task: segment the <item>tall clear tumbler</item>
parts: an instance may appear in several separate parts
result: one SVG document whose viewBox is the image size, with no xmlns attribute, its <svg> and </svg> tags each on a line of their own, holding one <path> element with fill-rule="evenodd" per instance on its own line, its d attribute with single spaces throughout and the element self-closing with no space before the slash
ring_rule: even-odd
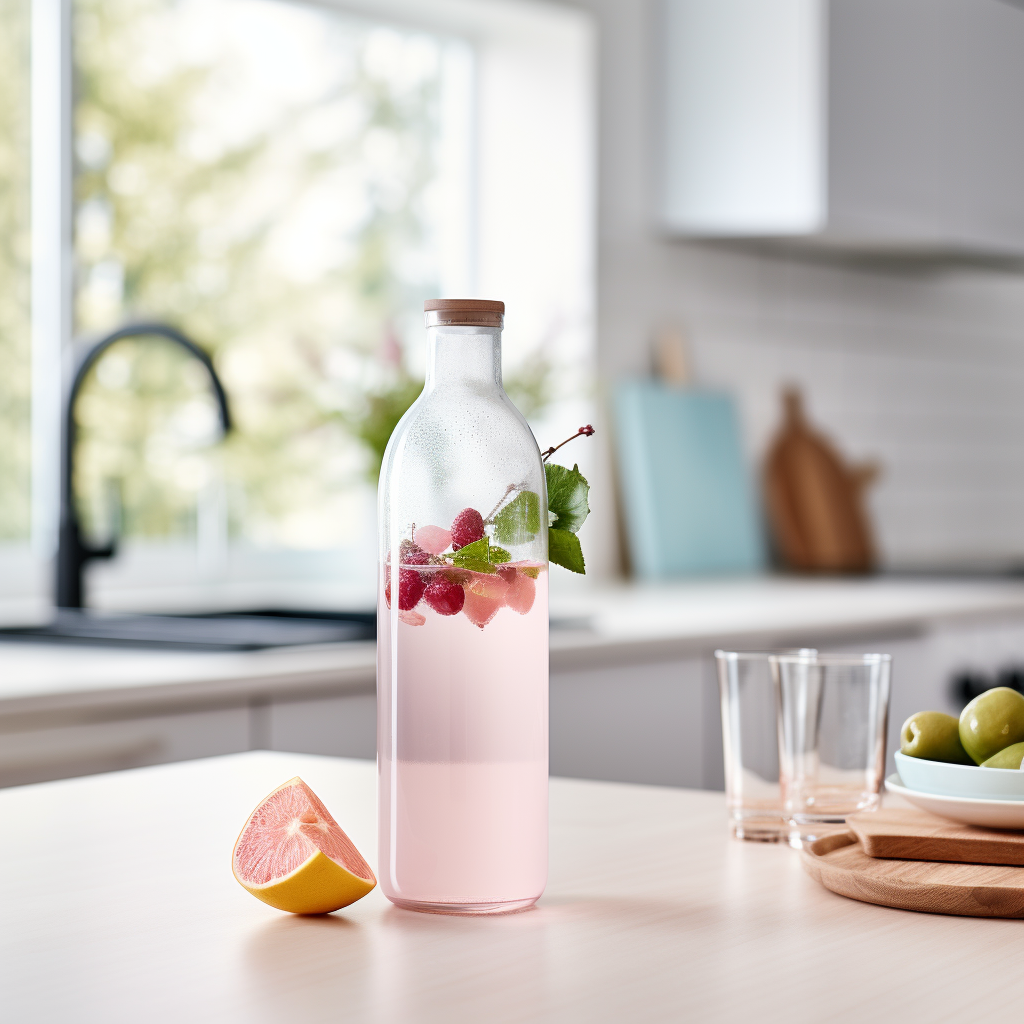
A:
<svg viewBox="0 0 1024 1024">
<path fill-rule="evenodd" d="M 379 485 L 378 704 L 379 846 L 378 878 L 387 898 L 407 909 L 445 913 L 495 913 L 521 909 L 535 902 L 545 887 L 547 868 L 548 684 L 547 504 L 542 458 L 532 432 L 502 389 L 501 354 L 502 303 L 479 300 L 432 300 L 426 303 L 427 371 L 423 392 L 394 431 L 386 452 Z"/>
<path fill-rule="evenodd" d="M 883 776 L 890 687 L 891 656 L 884 654 L 844 655 L 799 653 L 770 656 L 770 662 L 778 696 L 778 727 L 783 814 L 790 826 L 790 842 L 811 841 L 837 830 L 851 813 L 878 809 Z"/>
<path fill-rule="evenodd" d="M 788 839 L 789 826 L 783 817 L 779 779 L 777 701 L 768 652 L 743 652 L 716 650 L 715 656 L 720 691 L 726 795 L 730 826 L 733 835 L 736 839 L 770 842 Z M 803 653 L 815 653 L 811 648 Z"/>
</svg>

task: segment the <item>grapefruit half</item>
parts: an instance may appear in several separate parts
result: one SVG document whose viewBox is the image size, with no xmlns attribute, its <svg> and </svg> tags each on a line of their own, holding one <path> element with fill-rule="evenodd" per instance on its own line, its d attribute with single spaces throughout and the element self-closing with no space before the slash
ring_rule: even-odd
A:
<svg viewBox="0 0 1024 1024">
<path fill-rule="evenodd" d="M 295 777 L 276 789 L 259 804 L 247 821 L 234 847 L 232 858 L 233 873 L 238 882 L 257 898 L 278 909 L 297 914 L 324 914 L 349 905 L 370 892 L 377 883 L 370 867 L 318 797 L 300 778 Z"/>
</svg>

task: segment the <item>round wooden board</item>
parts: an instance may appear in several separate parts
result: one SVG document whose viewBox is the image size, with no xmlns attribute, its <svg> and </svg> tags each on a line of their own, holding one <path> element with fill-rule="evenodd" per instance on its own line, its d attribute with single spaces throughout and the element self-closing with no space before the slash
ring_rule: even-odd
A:
<svg viewBox="0 0 1024 1024">
<path fill-rule="evenodd" d="M 963 916 L 1011 918 L 1024 918 L 1024 867 L 883 859 L 867 856 L 853 831 L 821 838 L 801 850 L 804 869 L 816 880 L 833 892 L 860 901 L 907 910 Z"/>
</svg>

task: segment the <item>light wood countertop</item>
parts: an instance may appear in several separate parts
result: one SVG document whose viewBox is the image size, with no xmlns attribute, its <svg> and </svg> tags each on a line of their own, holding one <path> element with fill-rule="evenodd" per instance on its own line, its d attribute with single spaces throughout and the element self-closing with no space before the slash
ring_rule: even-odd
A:
<svg viewBox="0 0 1024 1024">
<path fill-rule="evenodd" d="M 549 887 L 536 910 L 489 919 L 435 917 L 397 910 L 376 890 L 360 903 L 330 917 L 302 919 L 278 913 L 245 893 L 230 876 L 230 854 L 237 831 L 256 802 L 277 784 L 298 773 L 318 792 L 370 861 L 375 862 L 375 772 L 372 763 L 260 752 L 9 789 L 0 798 L 0 1018 L 14 1022 L 276 1022 L 337 1020 L 394 1024 L 550 1022 L 972 1020 L 1001 1017 L 1024 997 L 1019 948 L 1024 922 L 928 916 L 866 905 L 827 893 L 802 872 L 797 854 L 785 847 L 738 843 L 727 836 L 721 794 L 565 780 L 551 783 L 551 867 Z"/>
</svg>

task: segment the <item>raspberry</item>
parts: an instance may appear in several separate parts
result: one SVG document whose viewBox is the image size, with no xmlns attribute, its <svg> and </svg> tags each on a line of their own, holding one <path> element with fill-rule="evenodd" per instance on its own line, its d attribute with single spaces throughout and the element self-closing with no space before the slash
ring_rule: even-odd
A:
<svg viewBox="0 0 1024 1024">
<path fill-rule="evenodd" d="M 473 508 L 467 508 L 458 514 L 453 523 L 451 531 L 453 550 L 457 550 L 467 545 L 482 539 L 484 535 L 484 523 L 481 514 Z"/>
<path fill-rule="evenodd" d="M 462 610 L 465 600 L 465 591 L 461 585 L 439 576 L 426 587 L 423 598 L 428 605 L 440 615 L 449 616 L 457 614 Z"/>
<path fill-rule="evenodd" d="M 403 540 L 400 545 L 400 564 L 405 565 L 425 565 L 430 563 L 430 554 L 411 541 L 407 540 Z"/>
<path fill-rule="evenodd" d="M 419 573 L 411 569 L 399 568 L 399 610 L 404 611 L 410 611 L 418 604 L 425 590 L 425 585 Z M 391 590 L 390 567 L 386 567 L 385 582 L 385 596 L 388 607 L 391 608 Z"/>
</svg>

